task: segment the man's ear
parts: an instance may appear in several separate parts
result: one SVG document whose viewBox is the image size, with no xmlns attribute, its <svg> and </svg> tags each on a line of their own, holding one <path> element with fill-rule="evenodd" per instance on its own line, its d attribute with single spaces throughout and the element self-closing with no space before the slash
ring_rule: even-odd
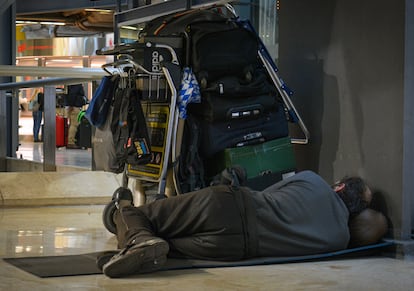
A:
<svg viewBox="0 0 414 291">
<path fill-rule="evenodd" d="M 338 193 L 338 192 L 342 191 L 345 187 L 345 184 L 343 183 L 338 183 L 340 184 L 336 184 L 333 189 L 334 191 Z"/>
</svg>

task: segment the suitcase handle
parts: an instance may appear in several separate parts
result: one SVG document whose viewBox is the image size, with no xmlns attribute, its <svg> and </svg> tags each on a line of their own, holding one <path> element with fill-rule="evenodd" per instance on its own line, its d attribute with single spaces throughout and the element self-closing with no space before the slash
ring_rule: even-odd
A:
<svg viewBox="0 0 414 291">
<path fill-rule="evenodd" d="M 249 117 L 250 118 L 257 116 L 258 116 L 264 111 L 263 107 L 259 104 L 254 104 L 252 105 L 236 107 L 229 108 L 229 109 L 226 114 L 228 119 L 232 119 L 245 118 Z"/>
</svg>

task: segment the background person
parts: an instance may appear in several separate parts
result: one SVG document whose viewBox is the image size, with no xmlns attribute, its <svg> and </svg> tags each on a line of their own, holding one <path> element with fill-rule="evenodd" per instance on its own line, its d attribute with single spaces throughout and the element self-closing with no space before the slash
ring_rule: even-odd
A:
<svg viewBox="0 0 414 291">
<path fill-rule="evenodd" d="M 77 84 L 73 85 L 68 85 L 68 91 L 65 97 L 65 111 L 66 115 L 69 120 L 68 140 L 67 149 L 80 149 L 81 147 L 76 144 L 76 135 L 78 128 L 79 122 L 77 118 L 82 106 L 85 105 L 85 93 L 82 84 Z"/>
<path fill-rule="evenodd" d="M 370 233 L 373 237 L 366 237 L 361 240 L 350 237 L 349 220 L 357 217 L 366 210 L 372 199 L 371 191 L 361 178 L 345 178 L 331 187 L 318 175 L 310 171 L 304 171 L 270 186 L 262 191 L 254 191 L 248 188 L 229 185 L 220 185 L 208 187 L 201 190 L 156 201 L 137 207 L 132 206 L 132 195 L 129 190 L 119 191 L 116 201 L 119 210 L 114 212 L 114 219 L 117 229 L 118 245 L 122 250 L 106 262 L 98 261 L 98 267 L 101 265 L 105 274 L 110 277 L 120 277 L 132 274 L 151 272 L 160 269 L 168 257 L 178 257 L 227 261 L 270 256 L 297 256 L 322 253 L 346 249 L 352 240 L 354 244 L 365 244 L 378 241 L 385 233 L 388 227 L 387 222 L 382 214 L 376 215 L 367 214 L 362 221 L 377 220 L 369 226 L 377 230 Z M 356 225 L 352 234 L 358 233 Z"/>
<path fill-rule="evenodd" d="M 43 117 L 44 105 L 44 96 L 43 89 L 39 89 L 34 92 L 30 101 L 31 102 L 31 106 L 33 121 L 33 136 L 34 142 L 40 142 L 39 134 Z"/>
</svg>

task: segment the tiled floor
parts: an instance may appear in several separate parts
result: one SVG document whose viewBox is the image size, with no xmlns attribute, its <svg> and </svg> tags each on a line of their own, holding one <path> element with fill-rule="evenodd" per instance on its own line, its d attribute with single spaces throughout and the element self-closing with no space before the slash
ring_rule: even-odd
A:
<svg viewBox="0 0 414 291">
<path fill-rule="evenodd" d="M 16 157 L 27 160 L 34 161 L 43 162 L 43 143 L 34 143 L 33 140 L 32 128 L 33 126 L 33 121 L 31 117 L 21 117 L 19 120 L 19 142 L 20 144 L 18 149 L 16 152 Z M 92 149 L 66 149 L 66 147 L 60 147 L 56 149 L 56 165 L 63 166 L 73 166 L 90 169 L 92 168 Z"/>
<path fill-rule="evenodd" d="M 244 267 L 200 269 L 165 271 L 119 279 L 110 279 L 103 275 L 92 275 L 68 277 L 40 278 L 16 268 L 0 259 L 0 290 L 111 290 L 267 290 L 408 290 L 412 290 L 414 283 L 414 262 L 383 257 L 314 262 Z M 104 206 L 81 206 L 13 208 L 0 208 L 0 258 L 13 257 L 77 254 L 113 249 L 116 245 L 115 237 L 103 227 L 101 216 Z"/>
<path fill-rule="evenodd" d="M 66 149 L 66 147 L 61 147 L 56 149 L 56 155 L 55 157 L 56 165 L 61 166 L 74 166 L 88 169 L 92 169 L 92 149 Z M 17 152 L 16 153 L 17 158 L 26 159 L 26 160 L 42 162 L 44 157 L 43 152 L 43 143 L 35 143 L 31 141 L 21 141 Z"/>
</svg>

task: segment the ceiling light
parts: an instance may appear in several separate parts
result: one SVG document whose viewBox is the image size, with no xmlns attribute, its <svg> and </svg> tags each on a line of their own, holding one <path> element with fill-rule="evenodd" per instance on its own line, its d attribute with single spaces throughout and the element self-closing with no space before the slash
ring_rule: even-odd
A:
<svg viewBox="0 0 414 291">
<path fill-rule="evenodd" d="M 65 23 L 63 22 L 45 22 L 41 21 L 43 22 L 33 21 L 21 21 L 17 20 L 16 23 L 18 25 L 26 25 L 35 24 L 52 25 L 65 25 Z"/>
<path fill-rule="evenodd" d="M 88 8 L 86 8 L 85 11 L 94 12 L 106 13 L 109 14 L 114 12 L 112 10 L 104 9 Z"/>
<path fill-rule="evenodd" d="M 120 28 L 131 30 L 138 30 L 138 28 L 131 26 L 123 26 Z"/>
<path fill-rule="evenodd" d="M 52 62 L 56 62 L 69 63 L 73 61 L 70 59 L 51 59 L 47 61 Z"/>
<path fill-rule="evenodd" d="M 47 25 L 58 25 L 62 26 L 66 24 L 63 22 L 39 22 L 40 24 Z"/>
</svg>

